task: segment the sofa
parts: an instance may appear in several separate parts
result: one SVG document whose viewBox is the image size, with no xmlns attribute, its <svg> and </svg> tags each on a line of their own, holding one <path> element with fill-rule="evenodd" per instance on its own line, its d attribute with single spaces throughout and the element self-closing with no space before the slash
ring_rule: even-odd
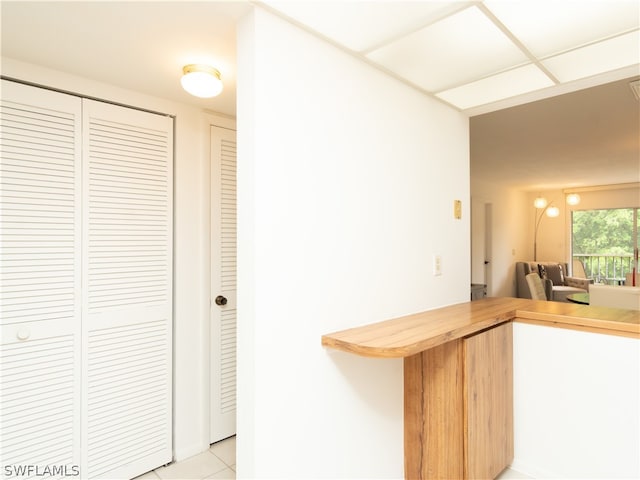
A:
<svg viewBox="0 0 640 480">
<path fill-rule="evenodd" d="M 552 301 L 567 302 L 566 296 L 577 293 L 587 293 L 589 290 L 589 285 L 594 281 L 589 279 L 568 276 L 568 264 L 556 262 L 516 262 L 516 293 L 518 298 L 531 298 L 530 292 L 526 279 L 526 275 L 534 272 L 539 274 L 543 282 L 547 299 Z"/>
<path fill-rule="evenodd" d="M 626 286 L 598 285 L 593 285 L 590 290 L 590 305 L 595 306 L 600 306 L 636 310 L 640 310 L 640 287 Z"/>
</svg>

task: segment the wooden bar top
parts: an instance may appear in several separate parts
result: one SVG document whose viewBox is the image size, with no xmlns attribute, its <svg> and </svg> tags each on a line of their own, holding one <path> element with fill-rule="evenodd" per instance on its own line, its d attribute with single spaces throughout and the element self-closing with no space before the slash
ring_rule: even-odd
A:
<svg viewBox="0 0 640 480">
<path fill-rule="evenodd" d="M 568 328 L 606 334 L 615 334 L 640 338 L 640 312 L 636 311 L 598 307 L 559 302 L 540 301 L 515 298 L 499 298 L 495 297 L 458 304 L 328 334 L 322 337 L 322 346 L 369 357 L 392 358 L 407 357 L 455 339 L 464 337 L 505 322 L 516 321 Z"/>
</svg>

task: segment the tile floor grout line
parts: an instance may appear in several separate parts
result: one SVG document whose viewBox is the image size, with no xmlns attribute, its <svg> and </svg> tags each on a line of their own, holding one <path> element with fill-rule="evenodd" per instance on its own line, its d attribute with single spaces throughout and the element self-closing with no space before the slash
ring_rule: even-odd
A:
<svg viewBox="0 0 640 480">
<path fill-rule="evenodd" d="M 214 478 L 236 478 L 236 474 L 235 461 L 236 457 L 235 453 L 235 435 L 211 445 L 207 450 L 219 464 L 215 470 L 204 473 L 201 471 L 197 474 L 192 476 L 188 474 L 193 480 L 208 480 Z M 196 457 L 203 459 L 212 457 L 201 456 L 206 452 L 204 451 L 179 461 L 174 461 L 165 466 L 161 466 L 142 475 L 146 477 L 146 480 L 173 480 L 183 477 L 178 477 L 180 469 L 179 464 L 183 464 L 192 460 Z M 233 457 L 234 464 L 229 464 L 225 459 L 230 461 Z M 217 449 L 219 454 L 214 453 Z M 205 459 L 205 463 L 209 463 Z"/>
<path fill-rule="evenodd" d="M 230 465 L 222 458 L 211 451 L 211 447 L 208 451 L 224 464 L 228 468 L 233 470 L 232 465 Z"/>
</svg>

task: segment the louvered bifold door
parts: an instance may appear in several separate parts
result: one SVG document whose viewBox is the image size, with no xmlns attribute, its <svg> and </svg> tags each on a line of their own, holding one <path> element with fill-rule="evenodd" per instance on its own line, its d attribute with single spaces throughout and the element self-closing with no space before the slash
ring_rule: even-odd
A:
<svg viewBox="0 0 640 480">
<path fill-rule="evenodd" d="M 0 111 L 0 458 L 3 478 L 61 478 L 67 475 L 78 476 L 80 461 L 80 240 L 81 163 L 80 156 L 81 100 L 75 97 L 3 80 Z"/>
<path fill-rule="evenodd" d="M 211 309 L 211 386 L 210 390 L 211 406 L 210 442 L 215 442 L 235 434 L 236 430 L 236 287 L 237 244 L 236 191 L 236 132 L 225 128 L 211 126 L 211 161 L 212 185 L 211 208 L 212 265 L 211 272 L 212 298 L 222 297 L 227 301 L 222 305 L 212 301 Z"/>
<path fill-rule="evenodd" d="M 85 470 L 89 478 L 131 478 L 172 460 L 171 408 L 172 338 L 172 179 L 173 124 L 171 118 L 93 101 L 84 100 L 83 107 L 84 189 L 85 202 L 83 236 L 85 246 L 83 266 L 83 403 L 84 409 L 83 438 L 86 455 Z"/>
</svg>

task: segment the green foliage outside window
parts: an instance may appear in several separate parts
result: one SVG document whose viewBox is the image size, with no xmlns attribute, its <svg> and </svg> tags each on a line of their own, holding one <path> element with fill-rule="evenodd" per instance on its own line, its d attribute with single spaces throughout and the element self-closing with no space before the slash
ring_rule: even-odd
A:
<svg viewBox="0 0 640 480">
<path fill-rule="evenodd" d="M 615 281 L 633 270 L 634 247 L 638 245 L 637 225 L 640 212 L 638 208 L 627 208 L 625 209 L 611 209 L 574 211 L 572 219 L 572 249 L 573 257 L 583 263 L 588 277 L 605 281 Z M 634 215 L 637 219 L 634 226 Z"/>
<path fill-rule="evenodd" d="M 573 254 L 628 255 L 633 255 L 633 219 L 634 209 L 608 209 L 606 210 L 597 210 L 575 211 L 573 215 Z"/>
</svg>

